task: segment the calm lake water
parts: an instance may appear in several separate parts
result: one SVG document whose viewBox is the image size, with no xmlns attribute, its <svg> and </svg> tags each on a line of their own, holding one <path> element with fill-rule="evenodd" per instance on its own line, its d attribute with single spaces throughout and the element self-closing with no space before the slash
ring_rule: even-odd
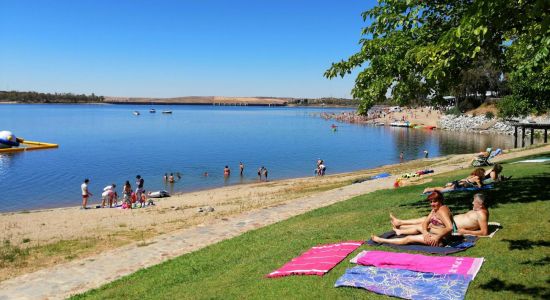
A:
<svg viewBox="0 0 550 300">
<path fill-rule="evenodd" d="M 17 136 L 28 140 L 58 143 L 59 149 L 31 151 L 24 153 L 0 154 L 0 211 L 12 211 L 65 206 L 78 206 L 80 202 L 80 185 L 84 178 L 90 178 L 90 191 L 94 194 L 91 203 L 99 201 L 102 187 L 115 182 L 119 191 L 127 179 L 134 186 L 137 173 L 145 178 L 145 190 L 189 191 L 257 181 L 257 169 L 261 166 L 268 167 L 270 180 L 297 177 L 312 176 L 318 157 L 325 160 L 328 174 L 358 170 L 398 162 L 400 150 L 405 152 L 405 159 L 421 158 L 425 149 L 429 151 L 431 157 L 454 153 L 476 152 L 488 146 L 506 148 L 514 146 L 512 137 L 454 133 L 413 129 L 364 126 L 338 123 L 338 130 L 334 132 L 330 127 L 334 122 L 319 118 L 318 113 L 346 110 L 341 109 L 270 107 L 156 106 L 157 114 L 149 114 L 149 106 L 127 105 L 37 105 L 8 104 L 0 106 L 0 130 L 10 130 Z M 166 187 L 162 178 L 165 172 L 181 172 L 182 180 Z M 223 169 L 226 164 L 232 169 L 231 177 L 224 179 Z M 241 160 L 245 165 L 244 177 L 239 177 L 238 166 Z M 160 114 L 163 109 L 172 109 L 173 115 Z M 141 111 L 141 116 L 133 116 L 133 110 Z M 208 178 L 202 175 L 208 171 Z"/>
</svg>

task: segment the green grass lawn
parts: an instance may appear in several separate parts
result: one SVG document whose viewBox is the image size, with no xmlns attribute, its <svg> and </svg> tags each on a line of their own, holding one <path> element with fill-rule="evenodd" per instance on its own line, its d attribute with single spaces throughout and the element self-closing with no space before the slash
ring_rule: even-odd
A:
<svg viewBox="0 0 550 300">
<path fill-rule="evenodd" d="M 315 245 L 350 240 L 367 240 L 371 233 L 381 233 L 390 230 L 388 215 L 390 211 L 403 218 L 423 216 L 429 212 L 429 206 L 419 194 L 424 187 L 437 185 L 466 176 L 472 169 L 467 169 L 435 177 L 433 183 L 374 192 L 304 214 L 276 224 L 246 233 L 238 237 L 215 244 L 198 251 L 137 272 L 100 288 L 74 297 L 78 299 L 104 299 L 108 298 L 125 299 L 320 299 L 380 298 L 384 297 L 365 290 L 350 288 L 334 288 L 334 283 L 352 264 L 348 262 L 350 256 L 323 277 L 313 276 L 291 276 L 267 280 L 266 275 Z M 498 221 L 504 226 L 493 239 L 481 238 L 475 247 L 454 255 L 460 256 L 485 257 L 485 261 L 477 277 L 470 285 L 466 299 L 505 299 L 550 298 L 550 163 L 524 164 L 504 163 L 504 175 L 514 175 L 510 181 L 498 184 L 497 188 L 487 192 L 491 216 L 490 221 Z M 455 214 L 470 210 L 473 192 L 447 194 L 447 203 Z M 363 245 L 351 255 L 366 249 L 396 251 L 390 248 Z"/>
</svg>

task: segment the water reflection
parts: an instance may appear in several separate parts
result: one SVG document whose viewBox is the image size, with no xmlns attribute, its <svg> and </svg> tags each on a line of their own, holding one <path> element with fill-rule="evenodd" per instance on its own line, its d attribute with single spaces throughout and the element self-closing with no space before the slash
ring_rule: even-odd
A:
<svg viewBox="0 0 550 300">
<path fill-rule="evenodd" d="M 3 175 L 7 174 L 8 170 L 9 170 L 12 163 L 13 157 L 14 154 L 0 154 L 0 179 L 1 179 Z"/>
<path fill-rule="evenodd" d="M 498 148 L 505 149 L 513 147 L 513 137 L 505 135 L 491 134 L 484 134 L 461 132 L 453 132 L 442 130 L 430 130 L 399 128 L 390 128 L 389 130 L 396 146 L 393 150 L 394 156 L 399 158 L 399 152 L 404 151 L 405 160 L 408 160 L 423 157 L 423 151 L 427 150 L 431 157 L 438 155 L 444 155 L 460 153 L 477 152 L 484 150 L 489 147 L 496 149 Z"/>
</svg>

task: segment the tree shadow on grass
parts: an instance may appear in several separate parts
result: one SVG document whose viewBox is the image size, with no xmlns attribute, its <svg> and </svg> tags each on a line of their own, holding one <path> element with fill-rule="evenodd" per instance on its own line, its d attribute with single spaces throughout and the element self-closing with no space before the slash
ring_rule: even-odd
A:
<svg viewBox="0 0 550 300">
<path fill-rule="evenodd" d="M 492 280 L 487 283 L 480 286 L 483 289 L 492 291 L 496 292 L 505 291 L 509 291 L 517 294 L 528 295 L 532 297 L 547 299 L 550 297 L 550 289 L 546 287 L 527 287 L 522 284 L 509 284 L 497 278 L 493 278 Z"/>
<path fill-rule="evenodd" d="M 487 207 L 492 208 L 496 207 L 502 204 L 513 203 L 526 203 L 538 201 L 550 201 L 548 190 L 546 188 L 548 182 L 550 182 L 550 173 L 545 172 L 537 175 L 512 179 L 504 182 L 496 183 L 493 189 L 481 191 L 486 197 L 486 203 Z M 461 211 L 470 210 L 472 206 L 473 195 L 478 192 L 473 191 L 466 192 L 457 192 L 445 193 L 445 204 L 449 206 L 452 211 Z M 429 208 L 428 204 L 425 200 L 426 196 L 422 196 L 416 202 L 401 205 L 401 206 L 417 208 Z"/>
<path fill-rule="evenodd" d="M 526 239 L 516 240 L 512 240 L 505 239 L 501 240 L 509 243 L 509 250 L 529 250 L 536 246 L 549 247 L 550 247 L 550 242 L 542 240 L 534 241 Z"/>
<path fill-rule="evenodd" d="M 526 265 L 541 266 L 545 266 L 549 264 L 550 264 L 550 257 L 546 256 L 546 257 L 536 260 L 529 260 L 521 263 L 522 265 Z M 550 283 L 550 279 L 546 281 Z"/>
</svg>

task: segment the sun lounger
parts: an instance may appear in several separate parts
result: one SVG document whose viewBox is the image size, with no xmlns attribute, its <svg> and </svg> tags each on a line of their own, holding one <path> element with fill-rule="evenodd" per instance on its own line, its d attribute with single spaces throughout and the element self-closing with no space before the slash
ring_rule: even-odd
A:
<svg viewBox="0 0 550 300">
<path fill-rule="evenodd" d="M 489 166 L 493 164 L 488 160 L 492 157 L 491 156 L 492 149 L 488 147 L 486 151 L 487 155 L 481 155 L 476 157 L 472 163 L 472 166 L 474 167 L 478 167 Z"/>
</svg>

